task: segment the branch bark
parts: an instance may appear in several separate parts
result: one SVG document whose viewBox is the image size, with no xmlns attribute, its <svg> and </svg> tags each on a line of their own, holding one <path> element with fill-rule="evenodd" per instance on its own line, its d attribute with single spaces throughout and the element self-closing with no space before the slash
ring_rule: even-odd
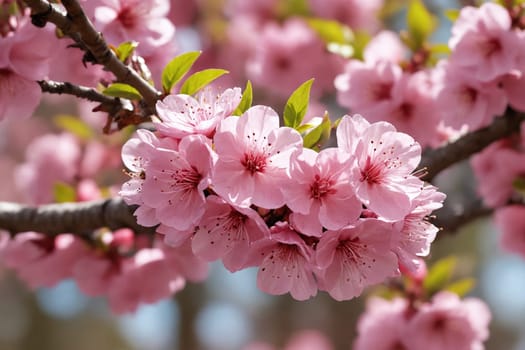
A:
<svg viewBox="0 0 525 350">
<path fill-rule="evenodd" d="M 160 98 L 161 94 L 135 71 L 121 62 L 115 54 L 109 47 L 99 32 L 97 32 L 93 25 L 76 0 L 63 0 L 62 2 L 68 14 L 64 14 L 56 5 L 51 4 L 45 0 L 25 0 L 25 3 L 31 8 L 33 23 L 38 26 L 43 26 L 48 21 L 54 24 L 66 35 L 70 37 L 83 49 L 92 54 L 96 62 L 100 64 L 113 73 L 119 82 L 128 84 L 136 88 L 141 94 L 146 105 L 151 108 L 154 108 L 156 101 Z"/>
<path fill-rule="evenodd" d="M 37 207 L 24 206 L 16 203 L 6 202 L 0 202 L 0 228 L 8 231 L 13 235 L 21 232 L 34 231 L 53 236 L 62 233 L 70 233 L 82 235 L 94 230 L 105 227 L 114 230 L 121 228 L 130 228 L 139 233 L 154 234 L 155 227 L 145 227 L 138 225 L 133 214 L 136 206 L 129 206 L 120 198 L 112 198 L 110 199 L 87 202 L 69 203 L 50 204 Z"/>
<path fill-rule="evenodd" d="M 7 202 L 0 202 L 0 229 L 5 229 L 14 234 L 19 232 L 36 231 L 50 235 L 55 235 L 59 233 L 82 233 L 104 227 L 115 229 L 127 227 L 139 232 L 154 234 L 155 228 L 138 225 L 132 213 L 136 206 L 128 206 L 121 198 L 114 198 L 102 201 L 74 203 L 52 204 L 34 208 Z M 422 178 L 430 182 L 439 172 L 481 150 L 495 140 L 508 136 L 518 131 L 520 123 L 525 119 L 525 115 L 510 111 L 506 116 L 495 119 L 492 125 L 464 136 L 454 142 L 440 148 L 427 152 L 424 156 L 421 165 L 425 167 L 427 174 Z M 448 232 L 453 232 L 463 225 L 479 217 L 489 215 L 492 210 L 482 206 L 481 201 L 476 200 L 469 203 L 444 207 L 435 213 L 436 218 L 432 223 Z"/>
<path fill-rule="evenodd" d="M 463 160 L 480 151 L 496 140 L 509 136 L 515 133 L 519 132 L 520 125 L 525 119 L 525 114 L 514 111 L 509 109 L 504 116 L 495 118 L 492 124 L 482 129 L 467 134 L 463 136 L 456 141 L 439 148 L 430 150 L 424 153 L 419 168 L 426 169 L 425 174 L 422 179 L 429 182 L 439 173 L 450 166 Z"/>
<path fill-rule="evenodd" d="M 67 82 L 59 82 L 48 80 L 43 80 L 36 82 L 39 84 L 42 91 L 43 92 L 55 94 L 66 94 L 71 95 L 94 102 L 102 103 L 109 106 L 109 105 L 114 106 L 115 109 L 119 109 L 123 108 L 121 101 L 117 98 L 113 98 L 105 95 L 92 88 L 77 85 Z"/>
</svg>

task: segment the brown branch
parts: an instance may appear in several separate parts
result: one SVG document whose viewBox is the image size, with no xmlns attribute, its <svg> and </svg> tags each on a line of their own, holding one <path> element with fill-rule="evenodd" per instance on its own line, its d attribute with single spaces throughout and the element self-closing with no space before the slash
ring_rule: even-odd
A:
<svg viewBox="0 0 525 350">
<path fill-rule="evenodd" d="M 113 106 L 117 109 L 118 108 L 123 108 L 121 101 L 117 98 L 113 98 L 105 95 L 92 88 L 77 85 L 67 82 L 59 82 L 48 80 L 43 80 L 36 82 L 40 85 L 42 92 L 45 92 L 55 94 L 66 94 L 71 95 L 94 102 L 98 102 L 104 104 L 108 106 Z"/>
<path fill-rule="evenodd" d="M 160 98 L 161 94 L 134 70 L 130 68 L 120 61 L 113 51 L 109 47 L 99 32 L 97 32 L 93 25 L 76 0 L 63 0 L 62 3 L 67 11 L 67 16 L 56 6 L 51 4 L 45 0 L 25 0 L 25 2 L 32 11 L 32 22 L 38 26 L 43 26 L 48 21 L 53 23 L 66 35 L 72 38 L 83 49 L 88 51 L 93 57 L 96 62 L 100 64 L 113 73 L 119 82 L 128 84 L 136 88 L 142 96 L 145 102 L 150 108 L 154 108 L 156 101 Z"/>
<path fill-rule="evenodd" d="M 445 204 L 445 206 L 433 213 L 434 219 L 430 220 L 436 227 L 440 228 L 442 233 L 451 234 L 456 233 L 462 226 L 471 222 L 479 218 L 486 217 L 492 214 L 493 209 L 485 207 L 480 199 L 476 198 L 463 203 Z"/>
<path fill-rule="evenodd" d="M 31 207 L 9 202 L 0 202 L 0 228 L 14 234 L 22 232 L 33 231 L 53 236 L 62 233 L 70 233 L 82 235 L 88 232 L 105 227 L 114 230 L 121 228 L 130 228 L 139 233 L 154 234 L 155 227 L 144 227 L 137 224 L 135 218 L 132 214 L 136 207 L 127 205 L 121 198 L 112 198 L 110 199 L 87 202 L 51 204 L 35 207 Z"/>
<path fill-rule="evenodd" d="M 520 123 L 525 120 L 525 114 L 516 112 L 510 109 L 506 113 L 503 117 L 495 118 L 492 124 L 482 129 L 467 134 L 463 136 L 456 141 L 448 144 L 440 148 L 430 150 L 424 153 L 420 164 L 420 168 L 426 168 L 425 174 L 422 179 L 429 182 L 439 173 L 450 166 L 463 160 L 480 151 L 496 140 L 509 136 L 519 131 Z"/>
</svg>

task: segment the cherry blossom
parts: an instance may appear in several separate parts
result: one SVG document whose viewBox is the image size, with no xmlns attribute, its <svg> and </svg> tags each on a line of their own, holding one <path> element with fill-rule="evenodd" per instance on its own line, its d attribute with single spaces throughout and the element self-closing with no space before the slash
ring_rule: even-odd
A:
<svg viewBox="0 0 525 350">
<path fill-rule="evenodd" d="M 313 255 L 313 249 L 302 240 L 298 233 L 291 228 L 287 223 L 279 222 L 271 228 L 271 236 L 260 240 L 254 243 L 250 251 L 250 255 L 248 264 L 253 264 L 259 266 L 257 277 L 257 284 L 260 289 L 270 294 L 279 295 L 289 292 L 294 299 L 299 300 L 305 300 L 317 294 L 317 285 L 313 273 L 314 268 Z"/>
<path fill-rule="evenodd" d="M 397 239 L 396 233 L 390 224 L 374 219 L 362 219 L 354 226 L 349 226 L 337 231 L 325 231 L 316 248 L 316 262 L 321 272 L 315 273 L 320 279 L 320 289 L 326 290 L 335 300 L 347 300 L 360 295 L 365 287 L 382 282 L 387 278 L 396 275 L 398 263 L 396 256 L 390 249 L 393 240 Z"/>
<path fill-rule="evenodd" d="M 410 321 L 404 333 L 405 340 L 408 349 L 419 349 L 423 348 L 433 350 L 452 348 L 459 350 L 483 349 L 482 342 L 488 338 L 488 326 L 491 316 L 488 307 L 478 299 L 470 298 L 461 301 L 458 296 L 450 292 L 443 291 L 435 295 L 430 303 L 423 305 Z"/>
<path fill-rule="evenodd" d="M 222 121 L 214 137 L 215 147 L 218 157 L 213 171 L 212 186 L 215 192 L 228 201 L 238 206 L 247 207 L 253 204 L 267 209 L 278 208 L 286 202 L 280 189 L 287 179 L 286 172 L 291 154 L 301 146 L 302 142 L 300 134 L 291 128 L 279 127 L 279 116 L 271 108 L 263 106 L 256 106 L 249 109 L 240 117 L 229 117 Z"/>
<path fill-rule="evenodd" d="M 511 19 L 507 10 L 498 4 L 488 2 L 477 8 L 468 6 L 463 8 L 452 29 L 452 35 L 449 41 L 449 45 L 452 50 L 451 63 L 460 67 L 479 81 L 488 82 L 501 77 L 506 74 L 512 72 L 516 67 L 520 44 L 516 33 L 511 30 Z"/>
<path fill-rule="evenodd" d="M 244 267 L 247 256 L 246 252 L 249 248 L 251 243 L 269 236 L 270 233 L 265 222 L 262 219 L 257 212 L 250 208 L 236 208 L 228 204 L 223 200 L 215 196 L 208 196 L 206 204 L 206 210 L 201 221 L 199 223 L 192 241 L 192 246 L 195 254 L 207 260 L 212 261 L 218 259 L 222 259 L 224 264 L 227 269 L 233 272 Z"/>
<path fill-rule="evenodd" d="M 367 300 L 365 313 L 359 318 L 357 326 L 358 334 L 353 347 L 354 350 L 367 350 L 371 349 L 378 350 L 406 349 L 404 335 L 403 333 L 408 321 L 405 315 L 408 305 L 407 300 L 402 298 L 396 298 L 390 301 L 377 297 L 373 297 Z"/>
<path fill-rule="evenodd" d="M 399 132 L 390 124 L 386 122 L 378 122 L 370 125 L 361 115 L 354 115 L 353 117 L 345 116 L 341 121 L 337 130 L 337 139 L 339 148 L 346 152 L 355 155 L 357 166 L 355 170 L 359 179 L 355 185 L 356 189 L 356 195 L 367 207 L 378 215 L 388 220 L 399 220 L 409 213 L 412 200 L 420 193 L 423 182 L 411 174 L 415 169 L 420 160 L 421 148 L 409 135 Z"/>
<path fill-rule="evenodd" d="M 202 134 L 208 137 L 212 137 L 218 124 L 226 117 L 231 116 L 241 99 L 241 92 L 240 88 L 228 89 L 218 95 L 212 88 L 206 88 L 198 94 L 197 98 L 187 95 L 182 94 L 174 95 L 169 95 L 161 101 L 158 101 L 156 105 L 161 121 L 156 123 L 157 129 L 161 135 L 172 137 L 176 139 L 180 139 L 187 135 L 194 134 Z"/>
<path fill-rule="evenodd" d="M 413 204 L 413 209 L 402 221 L 402 227 L 400 230 L 399 240 L 395 242 L 393 250 L 398 257 L 401 267 L 413 274 L 416 273 L 424 262 L 419 257 L 423 257 L 428 255 L 430 251 L 430 245 L 434 240 L 439 229 L 428 221 L 427 218 L 433 211 L 440 208 L 446 196 L 434 187 L 429 185 L 424 187 L 419 196 L 414 199 Z"/>
<path fill-rule="evenodd" d="M 525 210 L 525 206 L 515 205 L 510 205 L 498 209 L 495 213 L 494 218 L 495 224 L 501 232 L 499 241 L 502 249 L 508 252 L 518 254 L 525 257 Z"/>
<path fill-rule="evenodd" d="M 52 287 L 62 280 L 72 276 L 73 263 L 88 253 L 87 247 L 81 239 L 71 234 L 63 234 L 59 235 L 54 238 L 44 236 L 34 232 L 26 232 L 15 236 L 15 238 L 7 242 L 0 252 L 0 257 L 3 263 L 17 272 L 18 277 L 28 284 L 31 288 L 35 289 L 41 287 Z"/>
<path fill-rule="evenodd" d="M 286 204 L 293 212 L 291 219 L 294 227 L 299 231 L 305 234 L 315 236 L 321 236 L 322 227 L 334 230 L 355 222 L 361 213 L 361 202 L 355 197 L 355 193 L 351 184 L 355 181 L 352 177 L 351 169 L 353 158 L 335 148 L 327 148 L 318 153 L 309 149 L 303 149 L 303 153 L 297 153 L 292 156 L 290 168 L 290 176 L 292 180 L 288 185 L 283 187 L 283 192 L 286 198 Z"/>
<path fill-rule="evenodd" d="M 201 135 L 189 135 L 182 139 L 177 150 L 158 148 L 154 155 L 145 166 L 145 178 L 140 196 L 146 206 L 154 209 L 156 218 L 164 224 L 181 230 L 188 229 L 199 220 L 204 212 L 205 197 L 203 191 L 210 185 L 210 173 L 213 161 L 210 147 L 206 138 Z"/>
</svg>

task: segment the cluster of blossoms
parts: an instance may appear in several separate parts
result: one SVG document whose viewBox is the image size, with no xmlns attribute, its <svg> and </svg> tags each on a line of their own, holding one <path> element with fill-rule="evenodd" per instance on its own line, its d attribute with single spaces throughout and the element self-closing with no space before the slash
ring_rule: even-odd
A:
<svg viewBox="0 0 525 350">
<path fill-rule="evenodd" d="M 175 246 L 190 244 L 195 255 L 209 261 L 221 259 L 228 270 L 233 271 L 258 265 L 258 287 L 271 294 L 291 293 L 294 298 L 304 301 L 323 289 L 338 300 L 350 299 L 361 294 L 364 288 L 398 274 L 400 265 L 408 270 L 417 270 L 418 256 L 426 256 L 437 231 L 425 218 L 440 206 L 445 196 L 413 174 L 420 160 L 421 147 L 408 135 L 398 132 L 391 124 L 384 122 L 371 124 L 359 115 L 342 117 L 337 129 L 338 147 L 324 149 L 318 152 L 303 147 L 301 135 L 295 129 L 279 126 L 279 115 L 268 106 L 252 106 L 240 116 L 231 116 L 240 99 L 240 90 L 235 88 L 214 96 L 210 90 L 205 90 L 196 98 L 185 95 L 170 95 L 157 103 L 159 119 L 155 124 L 157 131 L 140 130 L 123 147 L 123 160 L 133 177 L 123 185 L 120 195 L 129 203 L 139 206 L 135 213 L 139 224 L 158 227 L 167 244 Z"/>
<path fill-rule="evenodd" d="M 429 67 L 428 61 L 431 53 L 424 48 L 407 60 L 407 51 L 397 34 L 387 31 L 381 32 L 370 41 L 364 52 L 364 60 L 350 60 L 345 67 L 345 71 L 335 79 L 339 103 L 355 112 L 364 114 L 372 121 L 381 120 L 386 117 L 401 131 L 408 133 L 424 146 L 435 147 L 459 131 L 474 130 L 489 125 L 495 116 L 502 115 L 508 105 L 519 111 L 525 110 L 522 97 L 523 83 L 525 36 L 519 21 L 520 11 L 516 14 L 498 4 L 488 2 L 477 8 L 468 6 L 463 8 L 453 26 L 449 46 L 451 53 L 450 57 L 442 60 L 434 67 Z"/>
<path fill-rule="evenodd" d="M 138 236 L 130 229 L 122 229 L 114 232 L 104 231 L 97 233 L 96 237 L 88 243 L 81 238 L 71 234 L 63 234 L 53 237 L 34 232 L 26 232 L 18 234 L 12 239 L 8 239 L 7 233 L 0 232 L 0 259 L 5 266 L 16 272 L 17 276 L 32 288 L 51 287 L 63 280 L 70 278 L 75 281 L 80 291 L 89 296 L 106 296 L 112 312 L 119 313 L 133 312 L 142 303 L 153 303 L 184 288 L 187 279 L 194 282 L 201 281 L 207 277 L 208 265 L 205 261 L 194 256 L 189 245 L 176 248 L 166 246 L 161 240 L 153 240 L 146 236 Z"/>
<path fill-rule="evenodd" d="M 525 123 L 521 129 L 521 135 L 509 138 L 495 142 L 482 151 L 471 158 L 471 164 L 478 183 L 477 190 L 486 206 L 495 209 L 494 221 L 501 233 L 500 244 L 503 250 L 525 257 L 525 229 L 525 206 L 523 205 L 524 193 L 525 165 Z"/>
<path fill-rule="evenodd" d="M 426 302 L 416 306 L 410 304 L 406 299 L 398 298 L 389 301 L 379 298 L 373 298 L 368 301 L 366 311 L 360 318 L 358 324 L 358 336 L 354 344 L 353 350 L 364 350 L 373 349 L 377 350 L 398 349 L 414 350 L 423 349 L 437 350 L 448 349 L 466 350 L 483 349 L 483 343 L 489 336 L 488 326 L 491 316 L 487 306 L 477 298 L 467 298 L 461 301 L 456 294 L 444 291 L 435 295 L 430 302 Z"/>
<path fill-rule="evenodd" d="M 0 103 L 0 119 L 27 117 L 34 112 L 41 100 L 42 92 L 36 81 L 47 79 L 59 81 L 66 81 L 95 88 L 101 82 L 106 84 L 114 79 L 112 75 L 97 65 L 86 65 L 80 68 L 77 64 L 83 60 L 82 51 L 73 47 L 73 40 L 66 38 L 58 39 L 52 29 L 52 25 L 47 25 L 43 30 L 32 25 L 29 16 L 30 11 L 23 3 L 16 1 L 0 2 L 2 16 L 8 14 L 6 18 L 0 17 Z M 115 47 L 126 41 L 140 41 L 130 64 L 135 68 L 148 80 L 159 82 L 162 70 L 169 60 L 177 54 L 178 46 L 175 35 L 175 25 L 168 19 L 170 0 L 150 0 L 146 1 L 128 0 L 110 1 L 106 0 L 83 1 L 82 5 L 97 29 L 102 32 L 107 42 Z"/>
</svg>

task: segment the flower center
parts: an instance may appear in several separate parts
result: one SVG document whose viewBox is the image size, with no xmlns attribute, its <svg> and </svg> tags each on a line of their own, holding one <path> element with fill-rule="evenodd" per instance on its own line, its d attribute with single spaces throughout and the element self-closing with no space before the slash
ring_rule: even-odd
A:
<svg viewBox="0 0 525 350">
<path fill-rule="evenodd" d="M 314 181 L 310 186 L 310 194 L 311 198 L 316 199 L 320 199 L 326 195 L 335 193 L 337 191 L 334 189 L 332 189 L 333 183 L 334 182 L 328 179 L 322 178 L 318 175 L 315 175 L 315 179 Z"/>
<path fill-rule="evenodd" d="M 265 156 L 260 154 L 255 154 L 252 153 L 248 154 L 244 154 L 244 158 L 241 161 L 241 163 L 245 168 L 248 171 L 253 175 L 257 172 L 264 172 L 264 170 L 267 164 L 267 161 Z"/>
<path fill-rule="evenodd" d="M 368 184 L 378 184 L 381 182 L 382 174 L 382 168 L 380 164 L 378 163 L 372 163 L 370 156 L 368 156 L 364 167 L 361 171 L 361 176 L 360 181 L 363 182 L 368 182 Z"/>
</svg>

